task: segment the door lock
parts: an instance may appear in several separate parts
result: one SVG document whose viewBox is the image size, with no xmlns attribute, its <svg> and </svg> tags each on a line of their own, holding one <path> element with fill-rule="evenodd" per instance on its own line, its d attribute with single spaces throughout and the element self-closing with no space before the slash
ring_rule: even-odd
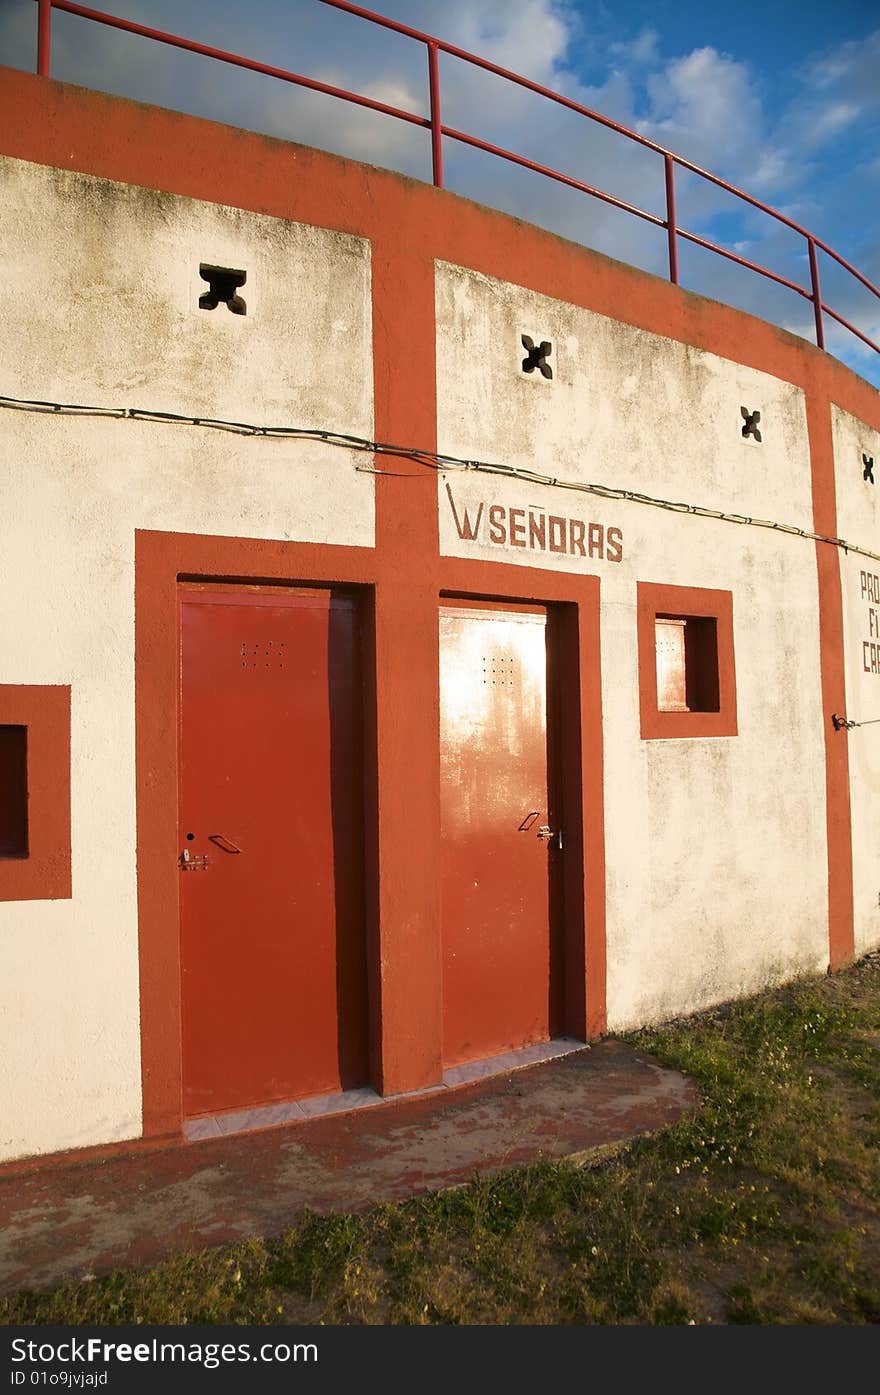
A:
<svg viewBox="0 0 880 1395">
<path fill-rule="evenodd" d="M 547 841 L 554 840 L 557 848 L 562 851 L 563 843 L 563 836 L 562 829 L 552 830 L 548 825 L 542 825 L 537 831 L 537 837 Z"/>
<path fill-rule="evenodd" d="M 199 856 L 192 856 L 188 849 L 184 849 L 179 858 L 179 865 L 182 870 L 203 870 L 207 869 L 209 862 L 207 855 Z"/>
</svg>

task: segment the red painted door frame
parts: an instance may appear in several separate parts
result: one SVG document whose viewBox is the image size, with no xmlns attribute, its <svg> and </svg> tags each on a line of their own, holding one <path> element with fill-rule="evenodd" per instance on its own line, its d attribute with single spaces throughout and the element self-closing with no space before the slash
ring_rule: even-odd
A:
<svg viewBox="0 0 880 1395">
<path fill-rule="evenodd" d="M 443 559 L 444 602 L 485 607 L 541 606 L 547 610 L 552 641 L 548 655 L 548 717 L 555 738 L 556 796 L 564 821 L 565 851 L 556 868 L 555 896 L 558 916 L 554 976 L 558 993 L 555 1026 L 558 1034 L 585 1040 L 599 1036 L 606 1030 L 606 904 L 600 606 L 600 577 L 449 557 Z"/>
<path fill-rule="evenodd" d="M 374 554 L 366 550 L 139 531 L 136 535 L 136 742 L 138 822 L 138 895 L 141 995 L 142 1082 L 145 1136 L 180 1136 L 183 1123 L 181 1027 L 178 832 L 176 826 L 178 748 L 174 715 L 179 701 L 177 615 L 180 582 L 242 583 L 242 578 L 284 586 L 340 587 L 359 597 L 363 618 L 364 720 L 364 831 L 375 831 L 378 776 L 375 711 L 375 589 L 369 584 Z M 382 990 L 377 941 L 378 896 L 375 837 L 368 837 L 365 855 L 365 924 L 371 1080 L 382 1084 L 382 1031 L 378 1007 Z"/>
<path fill-rule="evenodd" d="M 136 733 L 142 1066 L 145 1137 L 179 1136 L 182 1130 L 180 973 L 176 802 L 177 752 L 174 721 L 177 687 L 177 603 L 179 580 L 222 582 L 250 577 L 268 583 L 358 588 L 364 608 L 366 921 L 371 1083 L 387 1095 L 441 1080 L 440 924 L 435 872 L 439 835 L 439 772 L 437 711 L 417 714 L 420 725 L 408 729 L 406 711 L 414 653 L 426 651 L 433 666 L 417 677 L 437 698 L 437 591 L 420 610 L 422 628 L 411 647 L 398 638 L 413 621 L 414 599 L 385 575 L 376 578 L 377 556 L 374 550 L 140 531 L 136 535 Z M 605 1029 L 604 854 L 598 578 L 446 558 L 442 570 L 453 595 L 554 605 L 560 634 L 560 727 L 567 757 L 561 774 L 569 840 L 564 870 L 564 1031 L 581 1038 L 599 1035 Z M 437 821 L 424 827 L 424 857 L 412 858 L 411 838 L 388 838 L 387 828 L 410 807 L 416 785 L 427 809 L 436 799 Z M 421 897 L 422 921 L 417 944 L 401 909 Z M 405 736 L 414 728 L 418 750 Z"/>
</svg>

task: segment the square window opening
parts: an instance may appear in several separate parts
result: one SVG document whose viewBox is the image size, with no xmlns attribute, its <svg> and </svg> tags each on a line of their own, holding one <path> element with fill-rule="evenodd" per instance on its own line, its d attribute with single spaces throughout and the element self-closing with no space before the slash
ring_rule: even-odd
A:
<svg viewBox="0 0 880 1395">
<path fill-rule="evenodd" d="M 643 740 L 734 737 L 738 733 L 733 623 L 733 598 L 732 591 L 639 581 L 637 585 L 637 618 L 640 733 Z"/>
<path fill-rule="evenodd" d="M 657 681 L 657 707 L 660 712 L 695 712 L 718 713 L 720 709 L 720 695 L 717 622 L 715 617 L 657 614 L 655 620 L 655 654 Z"/>
<path fill-rule="evenodd" d="M 28 858 L 28 791 L 27 768 L 27 727 L 23 725 L 0 725 L 0 858 Z"/>
</svg>

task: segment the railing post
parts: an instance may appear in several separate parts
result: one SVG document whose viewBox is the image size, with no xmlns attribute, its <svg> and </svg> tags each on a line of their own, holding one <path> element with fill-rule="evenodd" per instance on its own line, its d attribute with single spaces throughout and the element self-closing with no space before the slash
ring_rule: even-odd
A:
<svg viewBox="0 0 880 1395">
<path fill-rule="evenodd" d="M 825 349 L 824 323 L 816 246 L 812 237 L 807 238 L 808 243 L 812 298 L 814 312 L 817 346 L 821 349 Z"/>
<path fill-rule="evenodd" d="M 443 188 L 442 151 L 442 141 L 438 49 L 435 43 L 427 43 L 429 70 L 430 110 L 433 183 L 436 187 Z"/>
<path fill-rule="evenodd" d="M 51 0 L 38 0 L 38 30 L 37 75 L 50 77 L 51 14 L 52 10 Z"/>
<path fill-rule="evenodd" d="M 674 161 L 671 154 L 665 152 L 664 156 L 667 218 L 666 222 L 668 243 L 669 269 L 670 281 L 678 286 L 679 280 L 674 178 Z"/>
</svg>

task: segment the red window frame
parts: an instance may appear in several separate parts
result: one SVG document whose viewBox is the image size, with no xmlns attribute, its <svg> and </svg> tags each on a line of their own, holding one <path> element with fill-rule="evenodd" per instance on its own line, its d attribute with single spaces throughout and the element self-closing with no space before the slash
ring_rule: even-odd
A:
<svg viewBox="0 0 880 1395">
<path fill-rule="evenodd" d="M 641 738 L 646 739 L 663 739 L 732 736 L 738 735 L 733 629 L 733 600 L 731 591 L 642 582 L 637 583 L 637 620 Z M 717 672 L 718 710 L 662 710 L 658 703 L 656 656 L 656 621 L 665 617 L 713 621 L 717 648 Z"/>
<path fill-rule="evenodd" d="M 0 857 L 0 901 L 70 898 L 72 893 L 71 858 L 70 743 L 70 686 L 0 685 L 0 724 L 27 727 L 27 853 L 23 856 Z"/>
</svg>

